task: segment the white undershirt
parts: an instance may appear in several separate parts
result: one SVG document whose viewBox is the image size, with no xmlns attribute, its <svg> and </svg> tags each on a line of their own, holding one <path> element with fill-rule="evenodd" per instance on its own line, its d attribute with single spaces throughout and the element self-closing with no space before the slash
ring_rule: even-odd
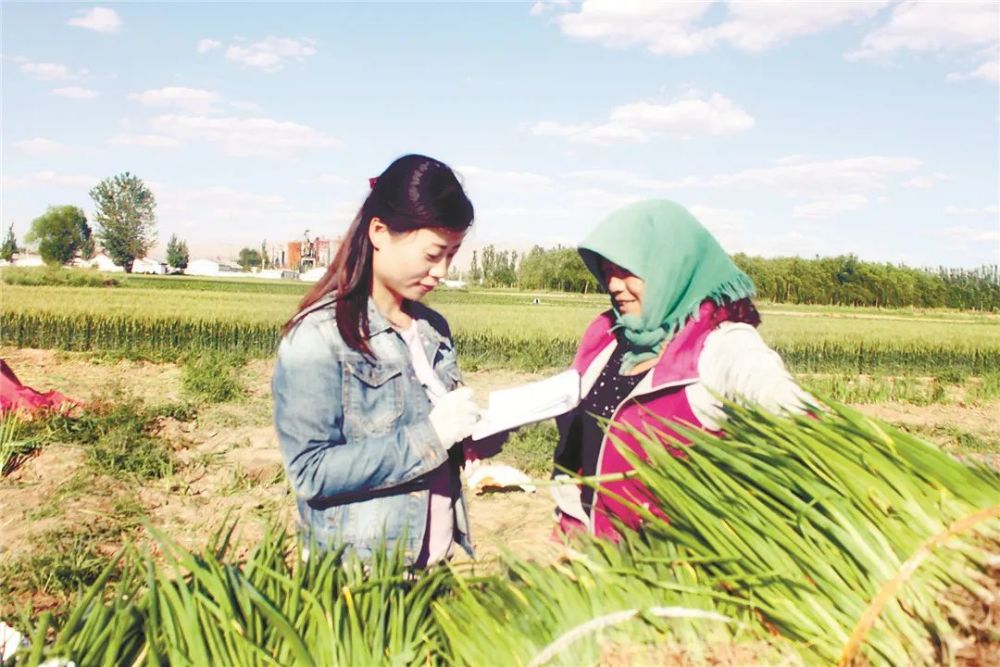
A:
<svg viewBox="0 0 1000 667">
<path fill-rule="evenodd" d="M 409 352 L 413 369 L 418 379 L 424 386 L 432 400 L 447 393 L 447 389 L 433 369 L 428 359 L 415 321 L 411 321 L 409 328 L 398 331 L 406 344 Z"/>
<path fill-rule="evenodd" d="M 449 469 L 447 463 L 431 474 L 429 507 L 426 527 L 429 550 L 427 564 L 433 563 L 447 559 L 450 554 L 454 541 L 454 529 L 455 523 L 454 508 L 448 491 L 451 483 Z M 431 366 L 414 319 L 406 330 L 397 330 L 407 346 L 415 375 L 424 387 L 432 402 L 438 397 L 447 393 L 447 389 Z"/>
</svg>

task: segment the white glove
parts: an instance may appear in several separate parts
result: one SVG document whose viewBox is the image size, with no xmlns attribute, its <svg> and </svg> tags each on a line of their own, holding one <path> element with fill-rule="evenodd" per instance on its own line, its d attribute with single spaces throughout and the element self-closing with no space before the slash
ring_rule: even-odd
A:
<svg viewBox="0 0 1000 667">
<path fill-rule="evenodd" d="M 472 400 L 473 390 L 468 387 L 463 387 L 448 393 L 437 399 L 435 404 L 429 415 L 429 419 L 436 434 L 444 447 L 448 448 L 470 436 L 481 416 L 480 409 Z"/>
</svg>

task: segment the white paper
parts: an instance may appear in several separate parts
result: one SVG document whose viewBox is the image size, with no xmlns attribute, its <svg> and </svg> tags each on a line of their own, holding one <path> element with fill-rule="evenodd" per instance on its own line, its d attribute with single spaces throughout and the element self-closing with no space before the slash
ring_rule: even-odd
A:
<svg viewBox="0 0 1000 667">
<path fill-rule="evenodd" d="M 516 387 L 498 390 L 490 393 L 488 407 L 472 436 L 473 440 L 480 440 L 494 434 L 557 416 L 566 412 L 577 406 L 580 400 L 580 376 L 576 371 L 571 369 L 550 378 Z"/>
</svg>

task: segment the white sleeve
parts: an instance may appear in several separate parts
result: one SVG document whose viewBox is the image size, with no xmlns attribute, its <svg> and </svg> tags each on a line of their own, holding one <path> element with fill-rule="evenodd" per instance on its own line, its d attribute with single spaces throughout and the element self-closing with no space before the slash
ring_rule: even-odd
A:
<svg viewBox="0 0 1000 667">
<path fill-rule="evenodd" d="M 719 421 L 724 418 L 720 405 L 712 393 L 740 402 L 756 404 L 772 412 L 804 413 L 807 404 L 815 403 L 815 399 L 799 387 L 787 370 L 780 356 L 768 347 L 754 327 L 743 323 L 724 322 L 707 337 L 698 362 L 700 382 L 688 388 L 688 398 L 695 416 L 709 429 L 717 429 Z"/>
</svg>

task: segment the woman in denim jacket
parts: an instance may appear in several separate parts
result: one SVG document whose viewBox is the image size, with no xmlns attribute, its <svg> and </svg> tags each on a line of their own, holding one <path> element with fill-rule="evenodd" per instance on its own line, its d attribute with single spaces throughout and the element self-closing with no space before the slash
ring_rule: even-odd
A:
<svg viewBox="0 0 1000 667">
<path fill-rule="evenodd" d="M 381 546 L 392 549 L 400 540 L 408 562 L 423 565 L 449 557 L 455 541 L 472 555 L 470 533 L 459 473 L 464 457 L 462 444 L 470 435 L 479 416 L 470 388 L 463 388 L 448 324 L 442 316 L 418 302 L 443 279 L 473 220 L 473 207 L 450 167 L 425 156 L 407 155 L 393 162 L 376 180 L 326 274 L 303 300 L 296 315 L 285 325 L 272 383 L 276 425 L 287 474 L 296 495 L 301 527 L 318 548 L 346 545 L 364 559 Z"/>
</svg>

